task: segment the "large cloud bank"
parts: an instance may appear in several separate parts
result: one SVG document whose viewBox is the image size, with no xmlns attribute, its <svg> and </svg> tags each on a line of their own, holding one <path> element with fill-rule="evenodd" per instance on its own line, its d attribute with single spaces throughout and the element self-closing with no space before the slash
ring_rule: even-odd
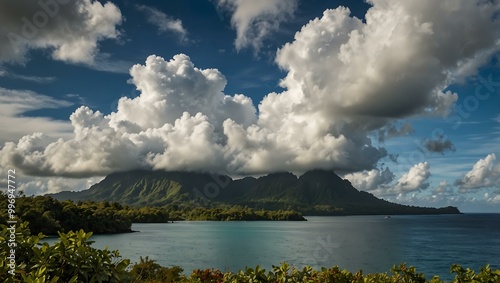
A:
<svg viewBox="0 0 500 283">
<path fill-rule="evenodd" d="M 451 83 L 473 73 L 492 54 L 498 50 L 500 25 L 494 18 L 500 7 L 496 2 L 474 1 L 400 1 L 376 0 L 366 14 L 366 22 L 350 16 L 349 10 L 343 7 L 325 11 L 322 17 L 311 21 L 296 33 L 294 41 L 277 50 L 276 63 L 288 73 L 281 83 L 286 91 L 268 94 L 256 107 L 251 99 L 241 94 L 231 96 L 224 93 L 226 79 L 217 69 L 197 69 L 188 56 L 181 54 L 168 61 L 161 57 L 149 56 L 144 64 L 135 65 L 130 71 L 133 82 L 141 94 L 135 98 L 120 98 L 116 112 L 106 115 L 86 107 L 80 107 L 69 117 L 75 133 L 73 138 L 55 140 L 40 133 L 23 137 L 16 143 L 6 143 L 0 152 L 0 166 L 16 166 L 26 174 L 40 176 L 62 176 L 79 177 L 101 175 L 120 170 L 147 168 L 170 170 L 189 170 L 224 171 L 234 174 L 254 174 L 285 170 L 297 172 L 318 168 L 363 172 L 378 177 L 372 184 L 386 184 L 394 178 L 390 173 L 370 172 L 387 153 L 385 149 L 373 145 L 370 137 L 387 129 L 387 136 L 399 118 L 422 116 L 444 116 L 457 100 L 457 94 L 443 90 Z M 429 164 L 419 163 L 397 181 L 397 192 L 415 191 L 428 186 Z"/>
</svg>

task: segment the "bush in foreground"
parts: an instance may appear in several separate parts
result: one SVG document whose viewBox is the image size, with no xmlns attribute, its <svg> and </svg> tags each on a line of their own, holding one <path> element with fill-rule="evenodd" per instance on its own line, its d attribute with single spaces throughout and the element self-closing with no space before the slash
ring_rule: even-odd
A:
<svg viewBox="0 0 500 283">
<path fill-rule="evenodd" d="M 5 225 L 1 225 L 0 238 L 0 282 L 24 282 L 28 283 L 57 282 L 71 283 L 82 282 L 126 282 L 132 278 L 126 269 L 131 262 L 127 259 L 121 260 L 118 251 L 110 251 L 106 249 L 97 249 L 90 246 L 93 242 L 89 240 L 92 233 L 86 233 L 82 230 L 77 232 L 59 233 L 59 241 L 51 245 L 47 243 L 40 244 L 40 240 L 44 238 L 44 234 L 31 235 L 27 221 L 17 226 L 15 230 L 11 229 Z M 12 254 L 13 250 L 15 259 L 11 261 Z M 15 261 L 15 266 L 10 265 Z"/>
<path fill-rule="evenodd" d="M 146 282 L 152 283 L 169 282 L 202 283 L 208 282 L 221 283 L 291 282 L 374 283 L 440 283 L 444 282 L 436 276 L 430 280 L 426 280 L 424 274 L 418 273 L 414 267 L 408 267 L 404 264 L 393 267 L 390 274 L 384 273 L 377 273 L 364 275 L 361 271 L 354 273 L 335 267 L 316 270 L 307 266 L 301 269 L 294 268 L 285 263 L 280 266 L 273 266 L 272 270 L 268 271 L 258 266 L 254 269 L 250 268 L 234 273 L 221 271 L 216 269 L 194 270 L 189 276 L 182 274 L 183 270 L 179 267 L 163 267 L 147 257 L 141 259 L 139 263 L 129 266 L 130 260 L 120 258 L 119 252 L 92 248 L 92 243 L 89 239 L 92 233 L 86 233 L 82 230 L 77 232 L 59 233 L 59 241 L 50 246 L 46 243 L 41 244 L 40 241 L 45 235 L 31 235 L 26 222 L 17 226 L 15 231 L 1 224 L 0 239 L 0 282 L 25 282 L 29 283 L 58 282 L 69 283 L 86 282 L 133 282 L 137 283 Z M 487 266 L 481 269 L 480 273 L 454 265 L 449 270 L 456 275 L 452 283 L 500 283 L 500 269 L 494 270 Z M 10 265 L 10 249 L 15 250 L 15 261 L 16 265 L 13 274 Z M 15 234 L 15 242 L 10 241 L 11 234 Z"/>
</svg>

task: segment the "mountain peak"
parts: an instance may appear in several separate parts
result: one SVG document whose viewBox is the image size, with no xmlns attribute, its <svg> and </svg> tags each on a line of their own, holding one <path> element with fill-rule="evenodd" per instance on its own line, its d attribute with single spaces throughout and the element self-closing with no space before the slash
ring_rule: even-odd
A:
<svg viewBox="0 0 500 283">
<path fill-rule="evenodd" d="M 307 215 L 340 215 L 377 214 L 428 214 L 457 213 L 459 210 L 412 207 L 393 203 L 377 198 L 369 193 L 361 192 L 352 186 L 350 182 L 341 178 L 332 171 L 317 169 L 306 172 L 298 178 L 294 174 L 287 172 L 278 172 L 257 178 L 246 178 L 233 180 L 229 176 L 195 172 L 174 172 L 137 170 L 111 174 L 99 183 L 94 185 L 90 189 L 79 192 L 63 192 L 52 195 L 55 199 L 63 200 L 68 199 L 77 200 L 114 201 L 129 205 L 159 205 L 181 205 L 186 203 L 202 205 L 244 205 L 258 209 L 293 209 Z"/>
</svg>

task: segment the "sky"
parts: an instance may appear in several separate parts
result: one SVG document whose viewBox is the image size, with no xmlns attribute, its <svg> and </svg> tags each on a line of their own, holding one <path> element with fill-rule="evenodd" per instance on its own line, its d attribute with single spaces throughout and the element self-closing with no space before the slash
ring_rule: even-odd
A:
<svg viewBox="0 0 500 283">
<path fill-rule="evenodd" d="M 235 178 L 287 171 L 300 175 L 311 169 L 333 170 L 359 189 L 397 203 L 436 207 L 452 205 L 464 212 L 500 212 L 500 5 L 498 1 L 480 0 L 407 1 L 385 0 L 356 1 L 312 0 L 201 0 L 170 1 L 19 0 L 0 2 L 0 167 L 3 187 L 7 186 L 7 170 L 16 169 L 17 187 L 28 195 L 83 190 L 113 172 L 140 169 L 201 171 L 227 174 Z"/>
</svg>

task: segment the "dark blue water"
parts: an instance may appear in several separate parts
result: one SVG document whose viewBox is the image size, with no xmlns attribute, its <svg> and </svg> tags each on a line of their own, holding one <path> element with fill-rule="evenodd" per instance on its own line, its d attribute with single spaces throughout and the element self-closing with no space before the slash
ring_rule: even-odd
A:
<svg viewBox="0 0 500 283">
<path fill-rule="evenodd" d="M 388 272 L 394 264 L 405 262 L 416 267 L 418 272 L 424 272 L 429 279 L 435 274 L 445 279 L 452 279 L 448 269 L 454 262 L 477 270 L 488 263 L 495 268 L 500 268 L 500 214 L 466 214 L 462 215 L 418 216 L 397 216 L 387 219 L 382 216 L 322 217 L 307 217 L 308 222 L 179 222 L 171 224 L 134 224 L 132 228 L 141 233 L 93 236 L 94 246 L 101 248 L 108 246 L 111 250 L 118 249 L 123 257 L 139 262 L 139 256 L 148 256 L 164 266 L 180 265 L 188 275 L 193 269 L 216 268 L 226 271 L 236 271 L 246 266 L 253 267 L 259 264 L 267 269 L 282 262 L 287 262 L 298 267 L 309 265 L 318 268 L 322 266 L 328 267 L 336 265 L 354 272 L 361 269 L 366 273 L 381 272 Z"/>
</svg>

